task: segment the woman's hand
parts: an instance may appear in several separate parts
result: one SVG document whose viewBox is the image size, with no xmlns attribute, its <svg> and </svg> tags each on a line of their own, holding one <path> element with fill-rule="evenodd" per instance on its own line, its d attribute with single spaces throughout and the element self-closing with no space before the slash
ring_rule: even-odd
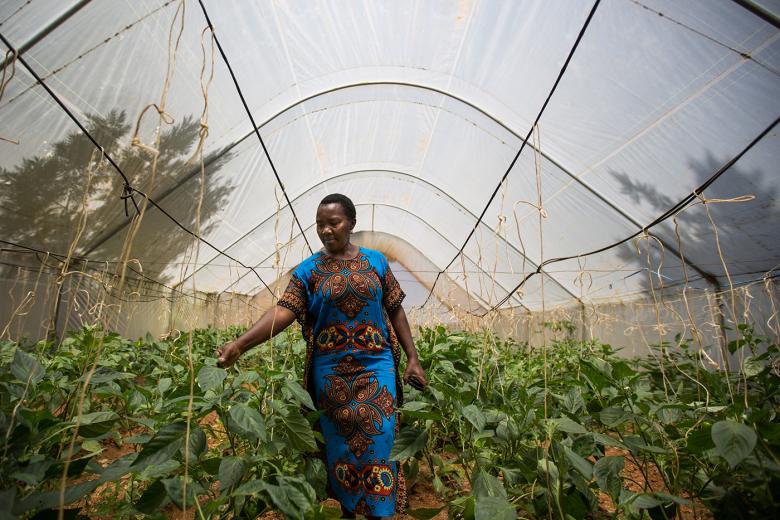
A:
<svg viewBox="0 0 780 520">
<path fill-rule="evenodd" d="M 411 377 L 413 376 L 421 383 L 423 387 L 427 386 L 427 380 L 425 376 L 425 373 L 420 363 L 418 358 L 413 358 L 408 360 L 406 368 L 404 373 L 403 380 L 408 384 Z"/>
<path fill-rule="evenodd" d="M 265 312 L 257 322 L 247 331 L 234 341 L 227 342 L 216 350 L 215 354 L 218 358 L 218 366 L 230 368 L 242 354 L 255 346 L 264 342 L 273 337 L 291 324 L 297 318 L 292 311 L 284 307 L 275 306 Z"/>
<path fill-rule="evenodd" d="M 232 366 L 240 356 L 243 353 L 236 341 L 226 343 L 218 348 L 215 353 L 218 358 L 218 366 L 225 368 Z"/>
</svg>

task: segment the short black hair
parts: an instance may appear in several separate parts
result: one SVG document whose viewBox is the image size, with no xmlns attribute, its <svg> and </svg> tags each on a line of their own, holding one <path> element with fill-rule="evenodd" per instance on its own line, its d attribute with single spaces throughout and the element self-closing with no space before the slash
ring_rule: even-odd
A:
<svg viewBox="0 0 780 520">
<path fill-rule="evenodd" d="M 323 198 L 319 205 L 324 205 L 336 203 L 341 205 L 347 218 L 351 220 L 356 220 L 356 210 L 354 204 L 350 198 L 340 193 L 332 193 Z"/>
</svg>

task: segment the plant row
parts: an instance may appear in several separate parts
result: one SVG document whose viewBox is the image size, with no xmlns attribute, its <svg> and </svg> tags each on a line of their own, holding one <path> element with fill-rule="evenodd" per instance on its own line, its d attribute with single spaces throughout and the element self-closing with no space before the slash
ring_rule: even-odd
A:
<svg viewBox="0 0 780 520">
<path fill-rule="evenodd" d="M 430 383 L 422 393 L 407 386 L 393 457 L 403 462 L 409 488 L 428 473 L 451 518 L 584 518 L 610 515 L 616 518 L 673 518 L 681 508 L 704 508 L 723 518 L 770 518 L 780 510 L 780 424 L 777 420 L 780 398 L 780 349 L 743 326 L 729 348 L 741 360 L 741 369 L 730 374 L 709 369 L 704 354 L 683 342 L 681 348 L 659 345 L 645 359 L 625 359 L 608 344 L 560 339 L 538 350 L 491 335 L 448 332 L 443 327 L 419 330 L 417 346 Z M 340 511 L 324 506 L 327 473 L 320 457 L 322 439 L 315 426 L 319 413 L 300 383 L 306 346 L 298 331 L 287 332 L 248 354 L 234 370 L 216 367 L 214 349 L 242 331 L 205 329 L 162 339 L 147 337 L 134 342 L 96 327 L 84 327 L 61 342 L 0 342 L 0 518 L 46 516 L 64 507 L 67 517 L 107 514 L 116 517 L 166 518 L 172 508 L 196 510 L 196 518 L 252 518 L 275 509 L 290 518 L 339 518 Z M 432 518 L 440 509 L 416 509 L 409 513 L 419 519 Z"/>
</svg>

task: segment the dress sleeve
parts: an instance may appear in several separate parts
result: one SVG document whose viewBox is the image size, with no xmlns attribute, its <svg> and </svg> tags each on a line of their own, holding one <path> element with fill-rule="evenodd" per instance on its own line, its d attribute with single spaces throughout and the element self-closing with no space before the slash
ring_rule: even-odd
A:
<svg viewBox="0 0 780 520">
<path fill-rule="evenodd" d="M 391 268 L 385 259 L 384 264 L 383 289 L 383 304 L 388 313 L 392 312 L 399 307 L 406 296 L 399 283 L 393 274 Z"/>
<path fill-rule="evenodd" d="M 305 318 L 308 306 L 308 297 L 305 284 L 294 274 L 291 278 L 289 283 L 283 295 L 277 303 L 278 306 L 284 307 L 294 312 L 298 321 L 303 323 Z"/>
</svg>

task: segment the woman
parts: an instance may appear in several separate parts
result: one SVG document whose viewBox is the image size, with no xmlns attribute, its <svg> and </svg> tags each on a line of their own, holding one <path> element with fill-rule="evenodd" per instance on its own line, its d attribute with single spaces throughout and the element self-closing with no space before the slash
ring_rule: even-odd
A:
<svg viewBox="0 0 780 520">
<path fill-rule="evenodd" d="M 402 404 L 403 396 L 397 369 L 402 346 L 408 359 L 403 381 L 427 385 L 412 338 L 410 328 L 401 303 L 405 295 L 391 271 L 386 258 L 380 252 L 356 246 L 350 242 L 350 235 L 356 224 L 356 210 L 351 200 L 342 194 L 331 194 L 324 198 L 318 208 L 316 218 L 317 233 L 325 248 L 301 263 L 294 271 L 286 291 L 275 307 L 269 310 L 242 336 L 217 350 L 221 365 L 231 366 L 241 354 L 285 329 L 296 319 L 301 323 L 308 350 L 303 382 L 321 411 L 320 424 L 326 443 L 325 450 L 330 491 L 340 501 L 346 518 L 360 512 L 370 518 L 392 516 L 405 499 L 403 479 L 398 462 L 389 460 L 396 430 L 396 408 Z"/>
</svg>

